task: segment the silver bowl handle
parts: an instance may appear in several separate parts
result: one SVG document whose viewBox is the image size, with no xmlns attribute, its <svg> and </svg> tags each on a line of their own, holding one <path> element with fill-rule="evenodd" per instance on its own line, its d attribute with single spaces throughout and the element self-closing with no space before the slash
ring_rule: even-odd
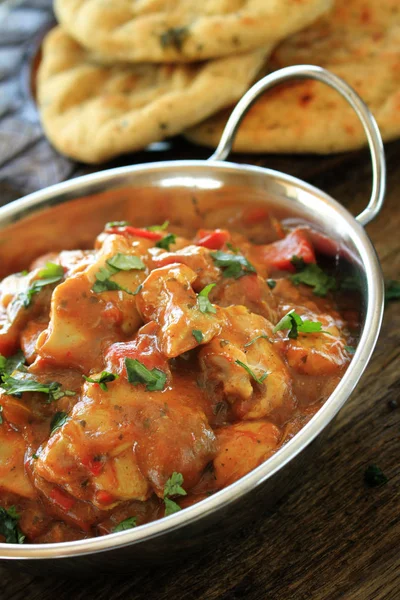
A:
<svg viewBox="0 0 400 600">
<path fill-rule="evenodd" d="M 283 68 L 266 76 L 252 86 L 237 104 L 229 118 L 221 137 L 220 141 L 216 150 L 209 160 L 214 161 L 225 160 L 231 151 L 235 136 L 242 120 L 249 109 L 262 93 L 284 82 L 294 79 L 312 79 L 320 81 L 335 89 L 343 96 L 356 112 L 362 124 L 367 137 L 371 156 L 373 180 L 371 197 L 367 206 L 356 218 L 359 223 L 364 226 L 374 219 L 380 211 L 384 200 L 386 185 L 386 167 L 384 150 L 381 135 L 375 119 L 367 106 L 357 93 L 342 79 L 330 72 L 320 67 L 312 65 L 301 65 Z"/>
</svg>

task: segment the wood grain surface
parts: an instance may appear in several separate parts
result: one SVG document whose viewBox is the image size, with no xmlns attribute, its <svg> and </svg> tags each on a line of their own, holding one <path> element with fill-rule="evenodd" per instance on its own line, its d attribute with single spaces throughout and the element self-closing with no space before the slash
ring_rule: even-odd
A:
<svg viewBox="0 0 400 600">
<path fill-rule="evenodd" d="M 214 600 L 259 599 L 278 600 L 400 600 L 400 514 L 399 510 L 400 466 L 400 421 L 400 303 L 387 305 L 382 332 L 372 360 L 356 391 L 338 417 L 327 441 L 313 463 L 307 465 L 298 488 L 280 501 L 273 514 L 265 514 L 215 547 L 203 549 L 202 553 L 181 564 L 154 569 L 143 569 L 132 564 L 131 575 L 104 576 L 96 571 L 82 579 L 71 574 L 65 578 L 48 573 L 40 577 L 0 568 L 0 600 L 129 600 Z M 356 153 L 327 157 L 235 157 L 241 161 L 271 167 L 296 175 L 327 191 L 356 215 L 365 206 L 370 192 L 371 169 L 367 150 Z M 387 278 L 400 278 L 400 142 L 387 145 L 388 187 L 386 203 L 381 214 L 368 228 Z M 208 153 L 179 140 L 166 150 L 125 159 L 125 163 L 172 158 L 202 158 Z M 368 489 L 363 480 L 364 470 L 372 463 L 379 465 L 387 476 L 388 484 Z M 7 189 L 0 189 L 10 198 L 18 196 L 18 184 L 7 183 Z"/>
</svg>

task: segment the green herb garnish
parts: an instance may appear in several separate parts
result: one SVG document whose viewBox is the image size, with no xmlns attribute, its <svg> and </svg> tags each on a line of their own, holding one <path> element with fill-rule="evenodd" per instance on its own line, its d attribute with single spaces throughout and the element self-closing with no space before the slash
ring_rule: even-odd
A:
<svg viewBox="0 0 400 600">
<path fill-rule="evenodd" d="M 274 289 L 276 286 L 276 281 L 272 279 L 267 279 L 266 282 L 268 286 L 270 289 Z"/>
<path fill-rule="evenodd" d="M 344 348 L 348 353 L 352 355 L 355 354 L 356 350 L 356 348 L 352 346 L 346 345 L 345 344 Z"/>
<path fill-rule="evenodd" d="M 319 266 L 314 263 L 305 264 L 303 259 L 293 256 L 291 262 L 299 272 L 290 276 L 291 281 L 297 285 L 301 283 L 314 288 L 313 292 L 316 296 L 325 297 L 329 290 L 336 288 L 336 282 L 334 277 L 327 275 Z"/>
<path fill-rule="evenodd" d="M 43 287 L 59 282 L 64 276 L 64 270 L 62 266 L 51 262 L 48 262 L 45 267 L 38 272 L 38 279 L 34 280 L 26 291 L 18 294 L 17 299 L 21 302 L 24 307 L 28 307 L 30 304 L 34 295 L 41 291 Z"/>
<path fill-rule="evenodd" d="M 135 517 L 130 517 L 120 522 L 117 526 L 113 528 L 112 532 L 118 532 L 127 530 L 136 527 L 137 523 L 137 518 Z"/>
<path fill-rule="evenodd" d="M 387 301 L 400 299 L 400 281 L 393 280 L 389 280 L 385 282 L 385 300 Z"/>
<path fill-rule="evenodd" d="M 202 331 L 193 329 L 195 330 L 192 330 L 192 334 L 195 339 L 198 343 L 200 343 L 202 342 L 204 337 Z"/>
<path fill-rule="evenodd" d="M 160 35 L 160 42 L 162 47 L 165 48 L 172 46 L 178 51 L 181 51 L 183 43 L 189 34 L 189 30 L 188 27 L 177 27 L 173 28 L 168 29 Z"/>
<path fill-rule="evenodd" d="M 14 355 L 8 358 L 5 357 L 0 354 L 0 385 L 1 385 L 2 380 L 16 371 L 25 371 L 25 357 L 21 350 Z"/>
<path fill-rule="evenodd" d="M 155 225 L 147 227 L 145 228 L 149 231 L 163 231 L 167 229 L 169 225 L 169 221 L 167 220 L 161 225 Z"/>
<path fill-rule="evenodd" d="M 170 245 L 175 244 L 176 240 L 176 235 L 171 233 L 169 233 L 160 240 L 158 240 L 155 244 L 156 247 L 169 251 L 170 247 Z"/>
<path fill-rule="evenodd" d="M 87 382 L 99 384 L 100 388 L 104 391 L 108 391 L 107 383 L 109 383 L 115 381 L 119 376 L 116 374 L 111 373 L 107 371 L 103 371 L 97 378 L 83 376 L 83 377 Z"/>
<path fill-rule="evenodd" d="M 106 261 L 109 266 L 116 270 L 116 272 L 121 271 L 140 270 L 144 270 L 145 266 L 142 260 L 138 256 L 132 255 L 126 255 L 118 253 Z"/>
<path fill-rule="evenodd" d="M 43 393 L 48 395 L 48 402 L 56 401 L 65 396 L 74 396 L 75 392 L 68 390 L 63 390 L 60 383 L 56 382 L 41 383 L 28 373 L 24 373 L 20 375 L 17 372 L 18 377 L 16 377 L 5 374 L 1 376 L 0 388 L 8 395 L 18 396 L 23 393 L 28 392 L 34 392 Z"/>
<path fill-rule="evenodd" d="M 61 412 L 56 412 L 53 416 L 50 425 L 50 436 L 53 435 L 53 434 L 56 430 L 64 425 L 68 419 L 68 415 L 66 412 L 60 411 Z"/>
<path fill-rule="evenodd" d="M 0 425 L 3 424 L 3 416 L 2 418 L 3 407 L 4 406 L 0 405 Z"/>
<path fill-rule="evenodd" d="M 210 301 L 208 297 L 210 292 L 217 284 L 213 283 L 208 285 L 199 292 L 197 298 L 199 309 L 202 313 L 216 313 L 216 309 Z"/>
<path fill-rule="evenodd" d="M 182 488 L 183 482 L 183 476 L 181 473 L 173 472 L 171 476 L 167 481 L 164 488 L 164 496 L 165 512 L 165 516 L 172 514 L 181 510 L 180 506 L 172 500 L 171 501 L 170 496 L 184 496 L 188 493 Z"/>
<path fill-rule="evenodd" d="M 370 487 L 378 487 L 383 485 L 387 483 L 388 479 L 380 468 L 377 465 L 373 464 L 368 466 L 364 473 L 364 480 L 366 484 Z"/>
<path fill-rule="evenodd" d="M 164 389 L 167 377 L 166 373 L 156 367 L 150 370 L 138 360 L 136 359 L 125 358 L 125 364 L 129 383 L 134 385 L 145 384 L 147 391 L 160 391 Z"/>
<path fill-rule="evenodd" d="M 271 342 L 271 340 L 268 335 L 262 334 L 257 336 L 245 344 L 244 345 L 245 348 L 250 346 L 252 345 L 260 339 L 265 339 Z"/>
<path fill-rule="evenodd" d="M 264 372 L 262 376 L 259 378 L 250 367 L 241 361 L 236 359 L 235 363 L 237 364 L 247 371 L 248 373 L 257 383 L 262 384 L 267 377 L 269 373 L 268 372 Z"/>
<path fill-rule="evenodd" d="M 245 275 L 252 273 L 256 273 L 256 270 L 252 264 L 242 255 L 237 253 L 233 254 L 221 251 L 210 252 L 210 254 L 215 263 L 215 265 L 223 269 L 223 276 L 227 278 L 232 278 L 237 279 Z"/>
<path fill-rule="evenodd" d="M 134 296 L 142 289 L 141 285 L 133 292 L 122 286 L 110 279 L 115 274 L 121 271 L 140 270 L 145 269 L 145 265 L 139 257 L 132 255 L 125 255 L 118 253 L 106 261 L 108 266 L 106 267 L 101 267 L 96 274 L 96 281 L 91 289 L 98 294 L 107 291 L 112 291 L 119 290 Z"/>
<path fill-rule="evenodd" d="M 107 222 L 105 225 L 105 229 L 107 229 L 117 227 L 122 227 L 129 226 L 129 221 L 113 221 L 111 222 Z"/>
<path fill-rule="evenodd" d="M 323 332 L 322 328 L 322 324 L 318 321 L 315 322 L 307 320 L 303 321 L 301 317 L 293 309 L 282 318 L 274 328 L 273 332 L 275 333 L 280 330 L 289 330 L 288 337 L 292 339 L 296 339 L 298 337 L 298 333 L 310 333 Z"/>
<path fill-rule="evenodd" d="M 23 544 L 25 537 L 20 530 L 18 525 L 19 517 L 14 506 L 11 506 L 8 510 L 0 506 L 0 534 L 5 537 L 5 542 L 8 543 Z"/>
</svg>

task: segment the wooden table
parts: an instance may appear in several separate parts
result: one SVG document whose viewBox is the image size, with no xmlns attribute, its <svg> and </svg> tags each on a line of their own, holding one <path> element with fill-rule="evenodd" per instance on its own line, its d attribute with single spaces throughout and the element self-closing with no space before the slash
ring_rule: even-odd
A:
<svg viewBox="0 0 400 600">
<path fill-rule="evenodd" d="M 202 553 L 183 564 L 154 569 L 137 568 L 133 563 L 131 575 L 110 577 L 95 573 L 83 580 L 75 577 L 37 577 L 0 569 L 0 599 L 5 600 L 85 600 L 93 598 L 97 600 L 183 600 L 234 600 L 238 599 L 267 600 L 396 600 L 400 598 L 400 527 L 399 500 L 400 474 L 399 462 L 400 374 L 400 304 L 392 303 L 387 307 L 381 336 L 371 363 L 356 391 L 338 417 L 327 441 L 314 463 L 309 465 L 298 488 L 280 501 L 273 514 L 266 514 L 215 547 L 203 549 Z M 367 150 L 362 152 L 324 158 L 304 157 L 241 156 L 236 159 L 275 168 L 298 176 L 327 191 L 356 214 L 361 211 L 369 197 L 371 174 Z M 377 249 L 386 278 L 400 277 L 400 141 L 387 145 L 388 189 L 385 209 L 367 229 Z M 125 163 L 161 158 L 204 157 L 208 153 L 178 140 L 168 152 L 155 155 L 143 154 L 125 159 Z M 363 480 L 364 470 L 372 463 L 379 465 L 389 479 L 383 487 L 367 488 Z M 12 196 L 18 194 L 18 184 L 12 190 Z M 4 192 L 11 193 L 9 181 Z"/>
</svg>

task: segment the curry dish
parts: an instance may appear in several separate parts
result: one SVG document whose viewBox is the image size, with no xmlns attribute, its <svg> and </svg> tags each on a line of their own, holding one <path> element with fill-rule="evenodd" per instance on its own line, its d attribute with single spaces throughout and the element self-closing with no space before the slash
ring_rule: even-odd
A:
<svg viewBox="0 0 400 600">
<path fill-rule="evenodd" d="M 5 277 L 0 286 L 0 541 L 46 543 L 80 539 L 127 529 L 172 514 L 231 484 L 265 461 L 302 428 L 331 394 L 345 372 L 354 350 L 357 313 L 339 302 L 335 279 L 317 258 L 307 227 L 290 229 L 266 213 L 256 209 L 245 214 L 250 223 L 262 223 L 263 241 L 230 229 L 199 230 L 195 236 L 176 230 L 167 223 L 140 228 L 126 222 L 108 223 L 96 239 L 93 250 L 68 250 L 39 257 L 28 270 Z"/>
</svg>

